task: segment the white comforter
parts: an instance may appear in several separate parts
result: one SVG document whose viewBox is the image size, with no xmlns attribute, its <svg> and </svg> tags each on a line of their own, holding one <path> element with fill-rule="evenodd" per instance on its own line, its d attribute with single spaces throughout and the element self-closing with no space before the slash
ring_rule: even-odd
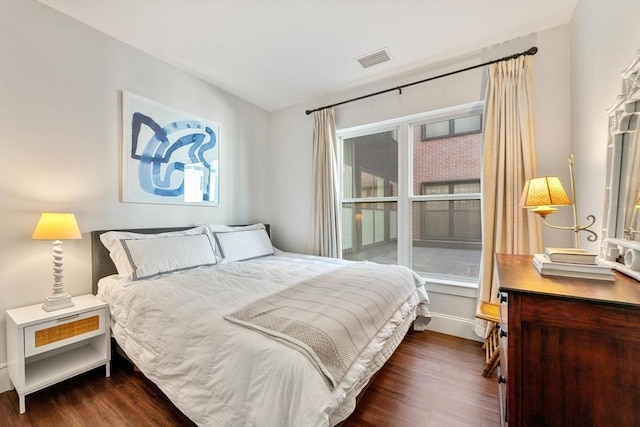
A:
<svg viewBox="0 0 640 427">
<path fill-rule="evenodd" d="M 415 295 L 398 310 L 388 324 L 362 353 L 335 389 L 331 390 L 320 372 L 303 354 L 259 333 L 224 320 L 222 316 L 240 308 L 252 301 L 283 289 L 300 281 L 337 268 L 348 261 L 288 254 L 273 256 L 194 270 L 126 285 L 120 285 L 113 276 L 100 280 L 98 297 L 109 303 L 113 322 L 112 330 L 116 340 L 140 370 L 162 390 L 178 408 L 197 424 L 205 426 L 330 426 L 346 418 L 354 409 L 355 397 L 366 383 L 363 377 L 370 375 L 374 357 L 399 324 L 418 307 L 418 315 L 427 315 L 427 294 L 422 286 L 417 286 Z"/>
</svg>

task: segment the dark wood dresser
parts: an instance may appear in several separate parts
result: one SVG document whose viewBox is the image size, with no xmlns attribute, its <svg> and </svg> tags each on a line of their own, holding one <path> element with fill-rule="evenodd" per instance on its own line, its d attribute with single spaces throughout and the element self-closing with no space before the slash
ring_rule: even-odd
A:
<svg viewBox="0 0 640 427">
<path fill-rule="evenodd" d="M 640 282 L 616 272 L 616 282 L 545 276 L 540 275 L 532 264 L 532 255 L 512 255 L 496 254 L 501 304 L 500 315 L 500 365 L 498 369 L 499 397 L 502 424 L 510 427 L 543 426 L 547 427 L 592 426 L 640 426 Z"/>
</svg>

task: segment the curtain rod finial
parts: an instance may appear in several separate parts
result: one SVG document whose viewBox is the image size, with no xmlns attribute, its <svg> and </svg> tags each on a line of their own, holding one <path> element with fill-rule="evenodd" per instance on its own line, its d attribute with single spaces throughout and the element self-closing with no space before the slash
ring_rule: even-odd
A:
<svg viewBox="0 0 640 427">
<path fill-rule="evenodd" d="M 312 110 L 306 110 L 305 113 L 306 115 L 310 115 L 312 112 Z"/>
<path fill-rule="evenodd" d="M 533 46 L 525 52 L 528 55 L 534 55 L 538 52 L 538 48 L 535 46 Z"/>
</svg>

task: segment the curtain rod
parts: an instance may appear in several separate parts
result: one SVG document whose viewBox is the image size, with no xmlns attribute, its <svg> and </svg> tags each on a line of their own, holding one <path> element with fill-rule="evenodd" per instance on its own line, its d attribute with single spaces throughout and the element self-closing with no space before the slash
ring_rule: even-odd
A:
<svg viewBox="0 0 640 427">
<path fill-rule="evenodd" d="M 306 116 L 314 112 L 329 108 L 364 99 L 397 90 L 401 96 L 402 92 L 402 89 L 408 87 L 445 77 L 495 63 L 509 60 L 517 58 L 521 56 L 530 55 L 535 55 L 538 51 L 537 47 L 533 46 L 526 51 L 501 58 L 473 66 L 450 72 L 418 81 L 406 84 L 358 97 L 333 104 L 305 111 Z"/>
</svg>

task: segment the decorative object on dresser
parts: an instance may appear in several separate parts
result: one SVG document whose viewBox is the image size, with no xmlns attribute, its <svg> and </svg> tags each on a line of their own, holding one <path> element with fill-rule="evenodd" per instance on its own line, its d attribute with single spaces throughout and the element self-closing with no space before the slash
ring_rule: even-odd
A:
<svg viewBox="0 0 640 427">
<path fill-rule="evenodd" d="M 110 336 L 109 332 L 110 314 L 106 303 L 89 294 L 73 298 L 74 306 L 51 312 L 42 311 L 40 304 L 7 310 L 6 315 L 6 327 L 8 370 L 9 378 L 19 397 L 19 409 L 21 414 L 26 411 L 25 396 L 54 384 L 103 365 L 106 370 L 106 376 L 110 377 Z"/>
<path fill-rule="evenodd" d="M 561 262 L 556 262 L 552 261 L 544 254 L 535 254 L 533 260 L 533 264 L 538 272 L 543 275 L 558 276 L 572 277 L 588 279 L 605 280 L 615 280 L 615 277 L 610 267 L 605 265 L 593 264 L 580 264 Z"/>
<path fill-rule="evenodd" d="M 46 298 L 42 308 L 47 311 L 53 311 L 73 306 L 72 298 L 64 291 L 63 276 L 63 251 L 62 240 L 73 239 L 81 239 L 82 237 L 74 214 L 68 213 L 43 213 L 40 218 L 32 235 L 32 239 L 41 240 L 53 240 L 53 255 L 54 275 L 53 294 Z"/>
<path fill-rule="evenodd" d="M 588 251 L 583 249 L 550 248 L 545 248 L 545 252 L 544 255 L 551 261 L 561 263 L 583 264 L 592 265 L 596 265 L 597 254 Z"/>
<path fill-rule="evenodd" d="M 502 424 L 511 427 L 538 426 L 640 426 L 640 387 L 640 286 L 632 279 L 617 273 L 613 282 L 594 282 L 575 278 L 540 276 L 531 264 L 531 256 L 496 254 L 496 262 L 499 286 L 501 336 L 500 341 L 500 363 L 498 370 L 500 412 Z"/>
<path fill-rule="evenodd" d="M 640 242 L 622 239 L 609 238 L 604 242 L 603 251 L 604 255 L 603 262 L 620 272 L 636 279 L 640 282 Z"/>
<path fill-rule="evenodd" d="M 526 181 L 522 195 L 520 205 L 541 216 L 545 224 L 552 228 L 562 230 L 570 230 L 574 232 L 574 247 L 579 249 L 579 241 L 578 234 L 582 231 L 589 233 L 587 239 L 592 242 L 596 242 L 598 235 L 589 228 L 595 224 L 595 218 L 592 214 L 587 216 L 589 223 L 585 225 L 578 225 L 577 204 L 573 169 L 574 165 L 573 153 L 569 157 L 570 182 L 571 186 L 572 198 L 569 199 L 558 177 L 549 177 L 533 178 Z M 546 219 L 548 215 L 557 211 L 556 206 L 566 206 L 568 205 L 572 206 L 573 214 L 573 226 L 557 226 L 549 223 Z M 567 253 L 571 250 L 566 249 Z"/>
<path fill-rule="evenodd" d="M 609 109 L 609 135 L 607 145 L 607 174 L 608 180 L 605 193 L 605 207 L 603 215 L 603 224 L 602 235 L 604 239 L 600 249 L 600 259 L 618 271 L 640 281 L 640 242 L 638 206 L 640 201 L 640 134 L 638 127 L 640 120 L 640 48 L 630 64 L 621 74 L 622 80 L 621 91 L 613 105 Z"/>
</svg>

